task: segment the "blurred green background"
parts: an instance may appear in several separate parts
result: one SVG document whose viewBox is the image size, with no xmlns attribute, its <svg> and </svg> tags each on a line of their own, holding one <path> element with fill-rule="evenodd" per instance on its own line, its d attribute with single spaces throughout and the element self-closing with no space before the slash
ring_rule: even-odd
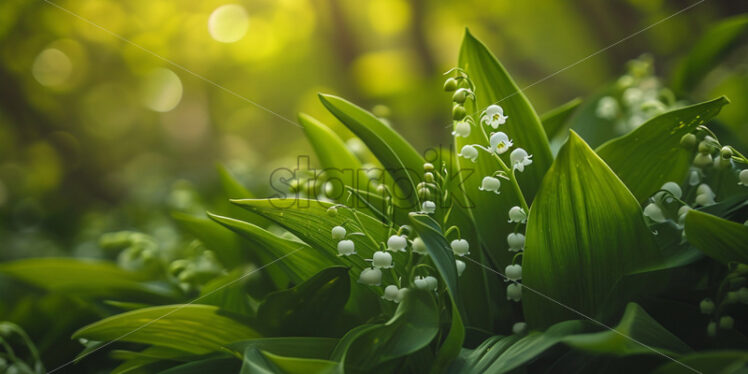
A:
<svg viewBox="0 0 748 374">
<path fill-rule="evenodd" d="M 296 155 L 312 154 L 301 129 L 221 89 L 218 84 L 295 122 L 297 112 L 304 111 L 330 124 L 345 137 L 349 136 L 320 106 L 315 95 L 320 91 L 341 95 L 385 117 L 420 149 L 438 144 L 449 145 L 449 98 L 441 91 L 442 73 L 454 66 L 465 26 L 486 42 L 523 88 L 694 3 L 690 1 L 637 0 L 621 1 L 543 1 L 267 0 L 235 1 L 228 8 L 225 1 L 57 1 L 59 5 L 101 27 L 93 25 L 43 1 L 4 0 L 0 10 L 0 261 L 24 257 L 70 255 L 100 257 L 97 241 L 102 233 L 125 229 L 144 230 L 166 244 L 179 239 L 168 218 L 168 210 L 201 202 L 207 207 L 221 199 L 215 165 L 221 163 L 262 197 L 271 171 L 278 166 L 294 166 Z M 748 10 L 746 1 L 707 1 L 526 90 L 540 114 L 573 98 L 595 94 L 624 73 L 627 61 L 648 52 L 654 57 L 656 74 L 667 79 L 698 38 L 715 22 Z M 748 48 L 743 44 L 689 94 L 692 101 L 726 93 L 733 102 L 720 116 L 745 142 L 748 117 Z M 204 81 L 157 56 L 167 59 L 215 84 Z M 111 33 L 117 34 L 159 56 L 129 44 Z"/>
</svg>

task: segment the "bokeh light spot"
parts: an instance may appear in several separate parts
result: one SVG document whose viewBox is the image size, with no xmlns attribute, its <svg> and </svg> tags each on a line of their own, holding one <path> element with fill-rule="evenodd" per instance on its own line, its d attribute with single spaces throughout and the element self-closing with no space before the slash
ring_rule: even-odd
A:
<svg viewBox="0 0 748 374">
<path fill-rule="evenodd" d="M 232 43 L 241 40 L 247 33 L 249 26 L 249 17 L 247 12 L 242 6 L 235 4 L 223 5 L 215 9 L 209 17 L 208 28 L 211 37 L 217 41 L 224 43 Z"/>
<path fill-rule="evenodd" d="M 157 68 L 150 72 L 145 79 L 142 92 L 144 104 L 149 108 L 158 112 L 168 112 L 175 108 L 181 100 L 183 92 L 183 87 L 180 79 L 173 71 L 163 68 Z"/>
<path fill-rule="evenodd" d="M 49 48 L 42 51 L 36 58 L 32 66 L 32 73 L 35 79 L 42 85 L 48 87 L 55 87 L 64 84 L 70 76 L 72 72 L 72 63 L 69 57 L 63 52 L 55 48 Z"/>
</svg>

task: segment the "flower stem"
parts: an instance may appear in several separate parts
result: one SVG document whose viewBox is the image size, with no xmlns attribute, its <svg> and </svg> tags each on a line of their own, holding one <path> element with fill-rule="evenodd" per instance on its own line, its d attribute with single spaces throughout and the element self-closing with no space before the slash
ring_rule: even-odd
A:
<svg viewBox="0 0 748 374">
<path fill-rule="evenodd" d="M 520 205 L 526 213 L 529 213 L 529 207 L 519 185 L 516 177 L 513 168 L 510 169 L 500 157 L 499 155 L 493 152 L 487 151 L 490 153 L 496 158 L 503 172 L 508 176 L 511 183 L 520 201 Z M 489 137 L 484 127 L 480 123 L 478 126 L 481 130 L 486 140 L 488 141 Z"/>
</svg>

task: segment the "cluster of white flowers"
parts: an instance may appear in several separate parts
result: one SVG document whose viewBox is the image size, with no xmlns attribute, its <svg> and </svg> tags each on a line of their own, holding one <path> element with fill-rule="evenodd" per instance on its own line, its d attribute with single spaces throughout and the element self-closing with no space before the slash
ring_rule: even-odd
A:
<svg viewBox="0 0 748 374">
<path fill-rule="evenodd" d="M 651 118 L 667 111 L 683 106 L 683 103 L 676 101 L 672 92 L 663 86 L 659 79 L 653 75 L 653 63 L 650 57 L 643 56 L 628 63 L 628 72 L 619 79 L 614 87 L 612 87 L 608 96 L 603 96 L 598 100 L 596 108 L 596 115 L 614 123 L 614 130 L 619 134 L 624 134 L 639 126 Z"/>
</svg>

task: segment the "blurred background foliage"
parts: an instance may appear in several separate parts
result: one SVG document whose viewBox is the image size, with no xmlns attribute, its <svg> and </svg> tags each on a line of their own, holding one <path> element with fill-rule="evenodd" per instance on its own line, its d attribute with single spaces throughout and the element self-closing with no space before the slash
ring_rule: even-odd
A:
<svg viewBox="0 0 748 374">
<path fill-rule="evenodd" d="M 92 24 L 44 1 L 4 0 L 0 4 L 0 261 L 31 257 L 66 256 L 116 259 L 126 267 L 156 249 L 166 253 L 164 263 L 190 255 L 210 273 L 218 271 L 193 237 L 180 233 L 170 214 L 176 210 L 203 216 L 206 209 L 227 209 L 216 166 L 222 164 L 257 196 L 267 196 L 270 173 L 277 167 L 295 167 L 297 156 L 313 154 L 300 128 L 294 124 L 298 112 L 311 113 L 348 139 L 351 135 L 319 105 L 316 95 L 319 91 L 340 95 L 376 112 L 421 150 L 438 145 L 449 146 L 450 100 L 442 91 L 443 73 L 455 65 L 464 28 L 469 27 L 500 59 L 525 91 L 540 114 L 577 97 L 593 97 L 585 106 L 594 112 L 598 97 L 611 94 L 611 85 L 633 68 L 627 62 L 647 53 L 661 85 L 670 86 L 681 61 L 716 22 L 748 11 L 745 1 L 706 1 L 566 70 L 562 69 L 694 3 L 686 0 L 544 1 L 262 0 L 181 2 L 157 0 L 92 0 L 55 2 Z M 0 279 L 0 320 L 16 321 L 27 330 L 51 364 L 62 363 L 80 351 L 77 342 L 62 346 L 74 329 L 107 314 L 102 305 L 90 306 L 78 298 L 40 293 L 9 279 Z M 732 144 L 742 150 L 748 139 L 748 45 L 744 37 L 703 80 L 688 83 L 688 92 L 677 92 L 679 100 L 697 101 L 726 94 L 732 101 L 718 117 Z M 594 145 L 602 141 L 583 122 L 575 127 Z M 248 101 L 259 104 L 278 115 L 260 109 Z"/>
<path fill-rule="evenodd" d="M 97 244 L 102 233 L 133 228 L 152 235 L 160 243 L 175 245 L 181 240 L 169 218 L 169 210 L 199 210 L 223 201 L 215 165 L 222 164 L 259 196 L 266 194 L 269 175 L 274 168 L 295 166 L 297 155 L 312 154 L 300 128 L 278 116 L 294 120 L 300 111 L 324 120 L 345 137 L 351 136 L 318 105 L 316 93 L 322 91 L 344 96 L 382 115 L 420 149 L 449 142 L 449 100 L 441 91 L 442 73 L 455 65 L 463 29 L 467 27 L 484 40 L 523 87 L 550 77 L 525 91 L 540 114 L 571 99 L 601 92 L 626 71 L 626 62 L 648 52 L 653 58 L 656 75 L 669 80 L 681 60 L 713 23 L 748 10 L 748 4 L 740 1 L 706 1 L 562 72 L 558 71 L 694 3 L 687 1 L 466 1 L 454 2 L 415 0 L 268 0 L 236 1 L 229 8 L 224 1 L 179 2 L 157 0 L 107 1 L 58 1 L 59 5 L 97 25 L 91 24 L 44 1 L 5 0 L 0 7 L 0 260 L 40 256 L 106 257 Z M 733 101 L 719 117 L 743 143 L 748 137 L 748 44 L 742 44 L 688 93 L 688 99 L 699 100 L 725 94 Z M 237 95 L 258 103 L 280 116 L 263 111 Z M 150 51 L 132 46 L 112 32 Z"/>
</svg>

